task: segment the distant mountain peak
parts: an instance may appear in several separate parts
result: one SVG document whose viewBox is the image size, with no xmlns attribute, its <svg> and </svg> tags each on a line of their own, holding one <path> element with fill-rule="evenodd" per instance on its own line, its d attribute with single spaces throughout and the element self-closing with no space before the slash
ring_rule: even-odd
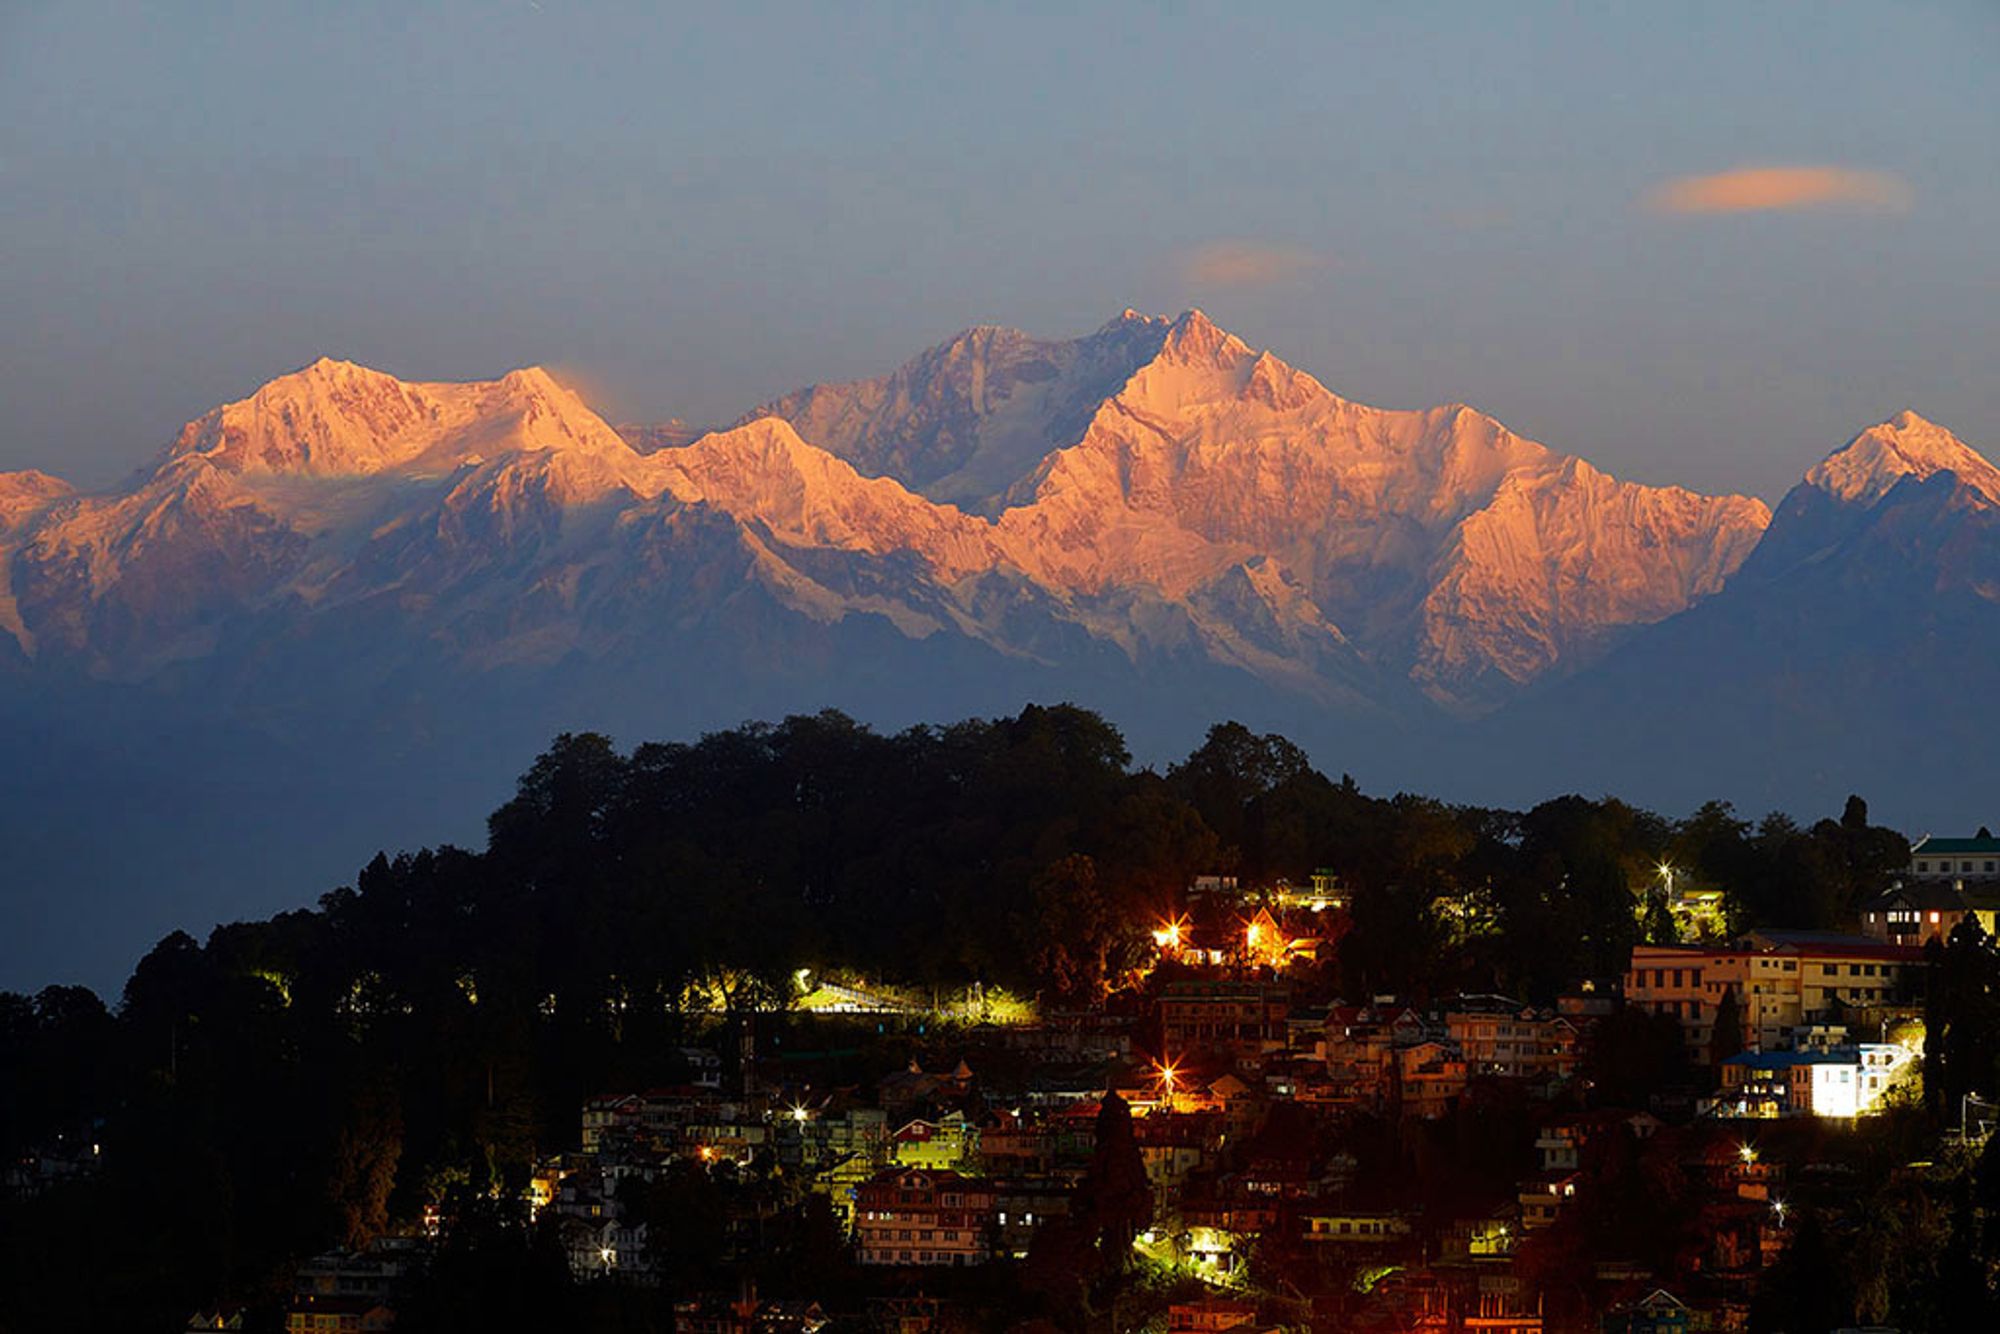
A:
<svg viewBox="0 0 2000 1334">
<path fill-rule="evenodd" d="M 595 454 L 626 454 L 630 448 L 570 389 L 542 366 L 521 367 L 495 380 L 463 383 L 411 382 L 354 362 L 324 357 L 265 383 L 246 398 L 222 405 L 185 426 L 167 452 L 162 466 L 177 467 L 198 459 L 227 473 L 329 478 L 362 476 L 409 468 L 426 475 L 446 473 L 465 460 L 512 452 L 580 448 Z"/>
<path fill-rule="evenodd" d="M 1805 474 L 1805 484 L 1848 504 L 1873 505 L 1907 476 L 1922 480 L 1947 470 L 1994 502 L 2000 503 L 2000 470 L 1945 428 L 1908 409 L 1863 431 Z"/>
<path fill-rule="evenodd" d="M 1209 361 L 1250 354 L 1251 350 L 1245 342 L 1219 327 L 1200 309 L 1192 308 L 1178 316 L 1169 327 L 1161 353 L 1161 359 L 1188 362 Z"/>
</svg>

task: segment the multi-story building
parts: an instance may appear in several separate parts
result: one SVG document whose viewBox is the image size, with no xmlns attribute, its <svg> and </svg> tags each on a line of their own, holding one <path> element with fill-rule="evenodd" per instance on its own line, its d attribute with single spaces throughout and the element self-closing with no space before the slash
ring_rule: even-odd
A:
<svg viewBox="0 0 2000 1334">
<path fill-rule="evenodd" d="M 991 1258 L 996 1199 L 995 1189 L 988 1183 L 952 1172 L 920 1169 L 886 1169 L 857 1189 L 854 1222 L 858 1262 L 870 1265 L 923 1265 L 966 1266 L 982 1264 Z"/>
<path fill-rule="evenodd" d="M 1426 1042 L 1430 1037 L 1427 1026 L 1414 1010 L 1400 1006 L 1366 1007 L 1336 1006 L 1328 1012 L 1324 1047 L 1327 1073 L 1335 1091 L 1336 1102 L 1378 1109 L 1387 1103 L 1397 1072 L 1398 1053 Z"/>
<path fill-rule="evenodd" d="M 1256 1319 L 1257 1309 L 1254 1303 L 1240 1299 L 1209 1295 L 1198 1300 L 1174 1302 L 1170 1305 L 1168 1315 L 1168 1334 L 1222 1334 Z"/>
<path fill-rule="evenodd" d="M 1744 1052 L 1724 1062 L 1718 1108 L 1731 1116 L 1756 1118 L 1807 1115 L 1824 1118 L 1847 1119 L 1881 1112 L 1892 1091 L 1910 1076 L 1917 1056 L 1899 1044 L 1869 1043 L 1842 1048 L 1802 1051 Z"/>
<path fill-rule="evenodd" d="M 996 1251 L 1017 1259 L 1025 1258 L 1037 1229 L 1050 1221 L 1067 1217 L 1072 1207 L 1074 1192 L 1071 1178 L 1045 1177 L 995 1181 Z"/>
<path fill-rule="evenodd" d="M 1168 984 L 1159 1001 L 1163 1038 L 1167 1051 L 1176 1055 L 1194 1049 L 1263 1051 L 1282 1048 L 1287 1038 L 1286 1021 L 1292 1005 L 1289 987 L 1237 981 L 1186 980 Z"/>
<path fill-rule="evenodd" d="M 421 1258 L 421 1244 L 416 1237 L 394 1235 L 380 1237 L 362 1250 L 336 1250 L 320 1254 L 303 1261 L 294 1273 L 294 1294 L 300 1297 L 356 1299 L 371 1303 L 387 1303 Z"/>
<path fill-rule="evenodd" d="M 1911 880 L 1919 883 L 1936 882 L 1968 884 L 1980 881 L 2000 881 L 2000 840 L 1983 827 L 1971 838 L 1942 838 L 1926 835 L 1912 847 L 1908 875 Z"/>
<path fill-rule="evenodd" d="M 1742 1024 L 1741 1045 L 1766 1051 L 1790 1047 L 1794 1030 L 1854 1011 L 1893 1006 L 1916 997 L 1921 985 L 1923 953 L 1914 947 L 1828 932 L 1767 930 L 1754 932 L 1729 946 L 1635 945 L 1625 981 L 1625 1002 L 1651 1013 L 1672 1015 L 1680 1021 L 1691 1057 L 1707 1063 L 1715 1049 L 1713 1026 L 1725 991 L 1734 991 Z"/>
<path fill-rule="evenodd" d="M 285 1327 L 288 1334 L 376 1334 L 394 1329 L 396 1311 L 385 1303 L 367 1298 L 330 1296 L 298 1296 L 288 1306 Z"/>
<path fill-rule="evenodd" d="M 1134 1131 L 1141 1158 L 1155 1193 L 1155 1214 L 1163 1219 L 1171 1215 L 1181 1189 L 1190 1174 L 1215 1167 L 1226 1135 L 1222 1114 L 1215 1112 L 1176 1114 L 1157 1112 L 1134 1120 Z"/>
<path fill-rule="evenodd" d="M 898 1165 L 938 1170 L 958 1168 L 977 1151 L 978 1139 L 977 1129 L 969 1124 L 962 1113 L 953 1111 L 936 1120 L 916 1118 L 897 1129 L 890 1138 L 890 1156 Z"/>
<path fill-rule="evenodd" d="M 1432 1120 L 1448 1115 L 1465 1088 L 1468 1077 L 1467 1064 L 1456 1048 L 1446 1043 L 1429 1041 L 1398 1049 L 1395 1055 L 1395 1078 L 1392 1086 L 1397 1113 L 1407 1119 Z"/>
<path fill-rule="evenodd" d="M 1303 1239 L 1308 1242 L 1341 1245 L 1383 1245 L 1405 1240 L 1412 1234 L 1411 1220 L 1405 1215 L 1387 1212 L 1323 1211 L 1306 1211 L 1301 1220 Z"/>
<path fill-rule="evenodd" d="M 1921 950 L 1843 933 L 1801 930 L 1758 929 L 1745 936 L 1744 943 L 1759 951 L 1795 956 L 1801 961 L 1803 1023 L 1823 1019 L 1831 1012 L 1830 1003 L 1837 999 L 1847 1006 L 1888 1004 L 1918 995 L 1925 962 Z"/>
<path fill-rule="evenodd" d="M 1966 891 L 1951 883 L 1920 881 L 1910 885 L 1899 884 L 1870 900 L 1863 908 L 1862 925 L 1867 936 L 1886 943 L 1921 946 L 1934 939 L 1946 939 L 1960 923 L 1970 917 L 1988 929 L 1991 912 L 1979 913 L 1969 900 Z"/>
<path fill-rule="evenodd" d="M 1518 1078 L 1569 1077 L 1576 1066 L 1578 1029 L 1570 1019 L 1559 1014 L 1492 997 L 1472 997 L 1447 1007 L 1443 1019 L 1446 1036 L 1459 1048 L 1469 1074 Z"/>
<path fill-rule="evenodd" d="M 1041 1117 L 1034 1112 L 1002 1108 L 989 1112 L 978 1127 L 977 1154 L 983 1175 L 1031 1175 L 1047 1171 L 1054 1158 L 1053 1136 Z"/>
<path fill-rule="evenodd" d="M 1581 1177 L 1579 1173 L 1549 1174 L 1523 1183 L 1518 1190 L 1517 1201 L 1524 1230 L 1533 1231 L 1554 1223 L 1562 1210 L 1574 1200 Z"/>
</svg>

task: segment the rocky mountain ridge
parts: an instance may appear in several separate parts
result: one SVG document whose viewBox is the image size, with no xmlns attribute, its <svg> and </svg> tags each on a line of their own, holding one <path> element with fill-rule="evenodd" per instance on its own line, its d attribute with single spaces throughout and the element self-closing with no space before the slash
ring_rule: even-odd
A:
<svg viewBox="0 0 2000 1334">
<path fill-rule="evenodd" d="M 431 636 L 461 603 L 546 605 L 550 620 L 509 626 L 505 642 L 465 643 L 468 662 L 574 652 L 593 596 L 644 603 L 632 545 L 668 515 L 694 507 L 729 517 L 753 575 L 777 600 L 814 619 L 879 614 L 915 639 L 946 630 L 1014 655 L 1049 637 L 990 616 L 991 580 L 1030 592 L 1039 612 L 1137 660 L 1162 649 L 1188 650 L 1332 704 L 1403 707 L 1406 686 L 1453 711 L 1480 712 L 1547 673 L 1575 671 L 1630 629 L 1669 616 L 1718 588 L 1748 554 L 1769 516 L 1759 501 L 1624 484 L 1461 406 L 1402 413 L 1356 405 L 1192 311 L 1173 321 L 1126 312 L 1090 336 L 1056 344 L 989 327 L 967 331 L 879 381 L 799 391 L 729 429 L 640 452 L 545 371 L 529 368 L 473 384 L 414 383 L 326 358 L 188 423 L 148 477 L 118 493 L 72 497 L 17 477 L 5 551 L 13 602 L 1 622 L 25 657 L 73 654 L 93 672 L 126 681 L 214 650 L 221 623 L 282 612 L 292 618 L 393 598 L 410 610 L 408 634 Z M 814 571 L 830 557 L 876 561 L 866 593 L 829 584 Z"/>
</svg>

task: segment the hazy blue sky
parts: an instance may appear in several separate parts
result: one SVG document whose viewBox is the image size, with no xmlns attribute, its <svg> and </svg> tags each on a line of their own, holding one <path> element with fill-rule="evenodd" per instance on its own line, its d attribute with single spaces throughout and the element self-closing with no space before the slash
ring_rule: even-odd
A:
<svg viewBox="0 0 2000 1334">
<path fill-rule="evenodd" d="M 147 457 L 188 417 L 326 352 L 416 378 L 483 378 L 534 361 L 579 373 L 610 416 L 718 421 L 798 383 L 876 373 L 962 325 L 999 321 L 1047 334 L 1082 333 L 1128 305 L 1166 313 L 1194 304 L 1358 400 L 1392 406 L 1468 400 L 1527 433 L 1637 479 L 1774 494 L 1860 426 L 1911 405 L 1992 453 L 2000 441 L 2000 3 L 1628 5 L 1426 4 L 625 6 L 541 0 L 486 4 L 53 4 L 0 0 L 0 467 L 38 466 L 100 484 Z M 1774 166 L 1807 170 L 1682 180 Z"/>
</svg>

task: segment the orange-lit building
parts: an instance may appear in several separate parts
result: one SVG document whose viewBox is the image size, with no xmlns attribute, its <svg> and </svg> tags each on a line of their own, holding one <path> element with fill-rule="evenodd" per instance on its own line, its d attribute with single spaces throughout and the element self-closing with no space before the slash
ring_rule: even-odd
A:
<svg viewBox="0 0 2000 1334">
<path fill-rule="evenodd" d="M 358 1297 L 313 1296 L 296 1298 L 287 1310 L 286 1334 L 380 1334 L 394 1328 L 395 1310 L 379 1300 Z"/>
<path fill-rule="evenodd" d="M 1210 980 L 1185 980 L 1168 984 L 1159 1001 L 1163 1040 L 1168 1051 L 1175 1054 L 1197 1049 L 1262 1051 L 1282 1047 L 1287 1037 L 1286 1020 L 1291 1008 L 1290 988 L 1254 982 Z"/>
<path fill-rule="evenodd" d="M 1447 1007 L 1444 1016 L 1445 1035 L 1458 1046 L 1470 1075 L 1520 1078 L 1569 1077 L 1574 1071 L 1578 1056 L 1578 1029 L 1571 1020 L 1559 1014 L 1493 998 L 1467 998 L 1497 1002 Z"/>
</svg>

